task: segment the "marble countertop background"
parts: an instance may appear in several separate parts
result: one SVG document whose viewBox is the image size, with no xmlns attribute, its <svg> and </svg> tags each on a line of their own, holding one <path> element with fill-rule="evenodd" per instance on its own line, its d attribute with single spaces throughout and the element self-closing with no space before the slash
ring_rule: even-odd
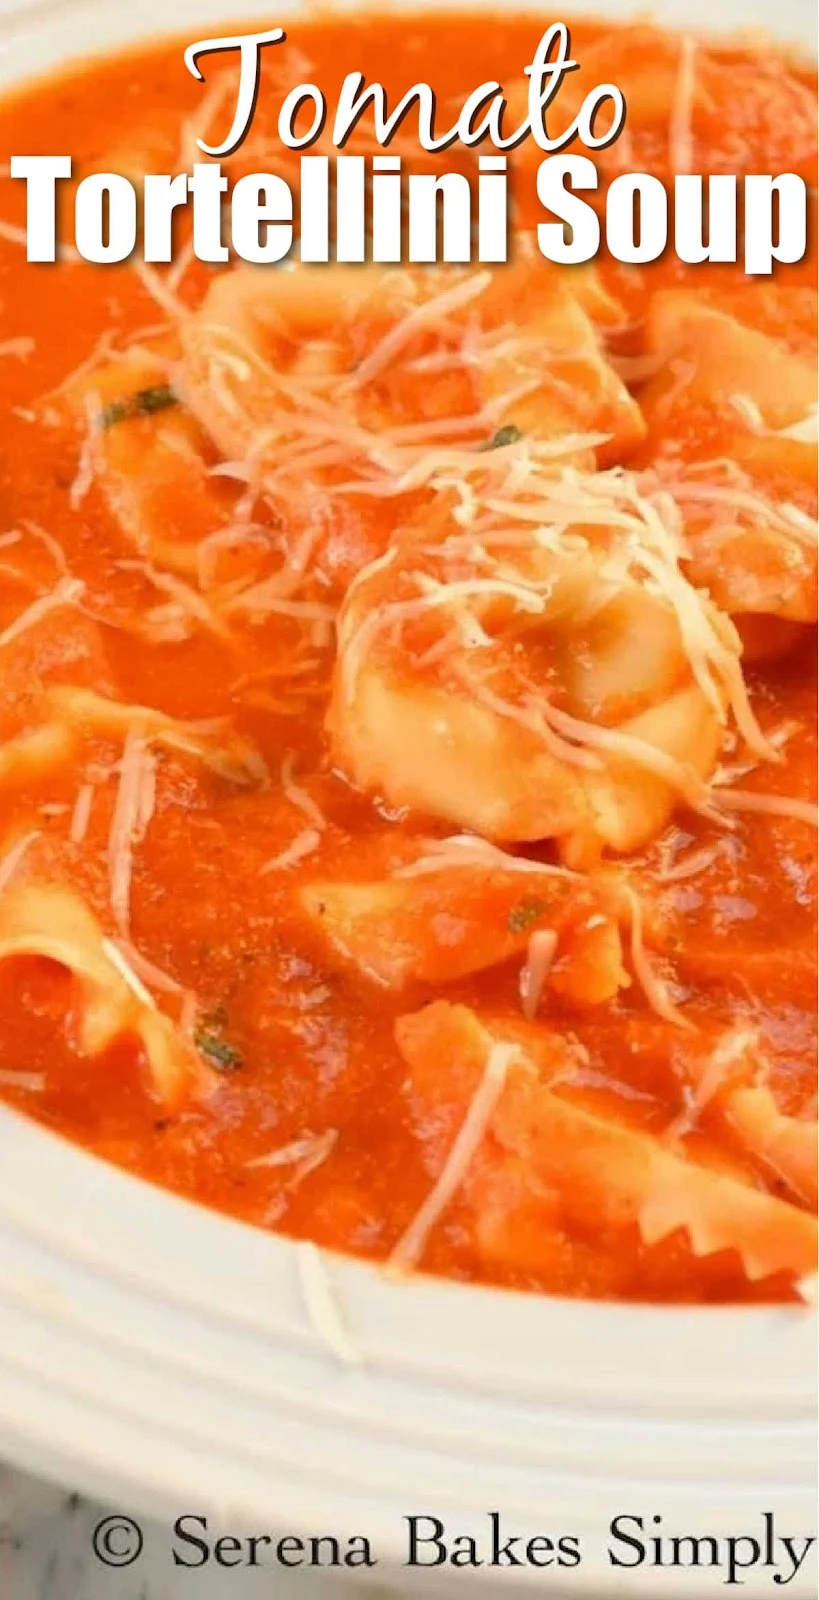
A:
<svg viewBox="0 0 819 1600">
<path fill-rule="evenodd" d="M 290 1575 L 271 1568 L 220 1570 L 212 1565 L 193 1570 L 174 1568 L 169 1550 L 169 1528 L 139 1517 L 145 1543 L 139 1560 L 124 1570 L 103 1567 L 92 1551 L 93 1528 L 112 1510 L 5 1466 L 0 1466 L 0 1600 L 247 1600 L 276 1596 L 274 1600 L 325 1600 L 331 1595 L 341 1600 L 390 1600 L 381 1585 L 349 1583 L 331 1576 L 325 1578 L 297 1571 Z"/>
</svg>

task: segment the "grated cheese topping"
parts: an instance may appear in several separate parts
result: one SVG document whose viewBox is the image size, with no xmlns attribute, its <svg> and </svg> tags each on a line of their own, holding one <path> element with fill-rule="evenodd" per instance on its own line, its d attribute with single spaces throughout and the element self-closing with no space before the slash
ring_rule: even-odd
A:
<svg viewBox="0 0 819 1600">
<path fill-rule="evenodd" d="M 311 1172 L 316 1170 L 327 1160 L 337 1144 L 339 1135 L 337 1129 L 332 1128 L 319 1135 L 307 1133 L 292 1141 L 246 1163 L 248 1169 L 288 1167 L 293 1169 L 288 1184 L 289 1188 L 297 1187 Z"/>
<path fill-rule="evenodd" d="M 686 32 L 681 36 L 677 77 L 669 125 L 669 157 L 672 174 L 690 174 L 694 169 L 692 119 L 696 81 L 696 61 L 697 41 L 691 33 Z"/>
<path fill-rule="evenodd" d="M 372 382 L 397 355 L 419 330 L 462 308 L 485 292 L 493 280 L 491 272 L 485 271 L 465 276 L 461 281 L 426 300 L 406 313 L 390 330 L 359 365 L 349 383 L 355 387 Z"/>
<path fill-rule="evenodd" d="M 289 846 L 277 855 L 264 863 L 259 871 L 260 878 L 275 872 L 287 870 L 315 852 L 321 843 L 321 832 L 314 828 L 309 828 L 299 833 Z"/>
<path fill-rule="evenodd" d="M 818 1301 L 817 1292 L 818 1276 L 816 1272 L 799 1277 L 796 1281 L 795 1287 L 803 1304 L 814 1310 L 817 1306 Z"/>
<path fill-rule="evenodd" d="M 281 769 L 281 784 L 283 793 L 290 803 L 304 814 L 319 833 L 327 827 L 327 821 L 319 806 L 303 787 L 299 786 L 294 779 L 294 770 L 295 756 L 291 750 L 284 758 Z"/>
<path fill-rule="evenodd" d="M 156 1010 L 156 1004 L 152 996 L 142 981 L 127 960 L 120 946 L 113 940 L 103 937 L 101 941 L 101 947 L 111 963 L 116 969 L 136 999 L 145 1007 L 150 1010 Z"/>
<path fill-rule="evenodd" d="M 452 870 L 481 868 L 502 871 L 544 875 L 579 881 L 579 875 L 566 868 L 526 857 L 512 855 L 479 836 L 464 833 L 429 842 L 423 853 L 415 859 L 393 869 L 392 877 L 407 878 Z"/>
<path fill-rule="evenodd" d="M 527 1021 L 533 1021 L 537 1015 L 545 987 L 557 952 L 559 937 L 555 931 L 547 929 L 536 929 L 529 939 L 526 962 L 520 972 L 519 985 L 523 1014 Z"/>
<path fill-rule="evenodd" d="M 52 590 L 32 602 L 0 635 L 0 647 L 5 647 L 17 640 L 21 635 L 36 625 L 52 611 L 67 606 L 76 605 L 84 592 L 85 585 L 78 580 L 70 578 L 61 578 Z"/>
<path fill-rule="evenodd" d="M 120 956 L 131 972 L 144 985 L 150 985 L 159 992 L 180 995 L 184 993 L 182 985 L 169 974 L 147 958 L 128 940 L 121 937 L 108 942 L 118 950 Z M 185 995 L 186 999 L 195 1001 L 195 996 Z"/>
<path fill-rule="evenodd" d="M 297 1246 L 297 1264 L 305 1307 L 311 1324 L 320 1339 L 334 1357 L 347 1367 L 358 1367 L 362 1361 L 361 1353 L 354 1345 L 344 1324 L 322 1254 L 318 1247 L 310 1241 L 300 1241 Z"/>
<path fill-rule="evenodd" d="M 0 894 L 14 877 L 31 845 L 41 836 L 41 830 L 33 829 L 25 833 L 8 848 L 0 859 Z"/>
<path fill-rule="evenodd" d="M 11 357 L 26 361 L 36 348 L 36 340 L 28 335 L 19 337 L 0 342 L 0 357 Z"/>
<path fill-rule="evenodd" d="M 418 1212 L 399 1239 L 388 1257 L 387 1268 L 392 1274 L 403 1275 L 417 1265 L 423 1254 L 432 1231 L 459 1190 L 485 1137 L 506 1082 L 510 1067 L 519 1057 L 518 1046 L 495 1041 L 488 1052 L 484 1073 L 437 1181 Z"/>
<path fill-rule="evenodd" d="M 108 839 L 108 862 L 111 907 L 120 933 L 127 937 L 130 925 L 130 904 L 134 849 L 144 838 L 154 810 L 156 781 L 156 756 L 149 750 L 144 731 L 137 722 L 127 731 L 119 771 L 119 781 Z"/>
<path fill-rule="evenodd" d="M 452 614 L 458 637 L 443 639 L 424 658 L 467 676 L 471 656 L 490 656 L 491 637 L 481 625 L 482 603 L 507 598 L 515 611 L 542 617 L 547 631 L 555 583 L 574 581 L 578 587 L 578 627 L 608 600 L 631 589 L 647 591 L 672 610 L 693 678 L 720 723 L 725 724 L 728 707 L 747 746 L 770 761 L 780 757 L 764 736 L 750 703 L 740 663 L 741 649 L 737 631 L 684 572 L 686 550 L 680 513 L 669 492 L 620 468 L 594 474 L 569 467 L 547 474 L 531 456 L 511 493 L 498 481 L 509 475 L 509 463 L 476 464 L 470 484 L 468 532 L 445 536 L 435 545 L 423 546 L 424 570 L 413 570 L 414 597 L 406 594 L 408 573 L 394 546 L 362 571 L 351 585 L 339 622 L 340 673 L 346 705 L 354 706 L 361 671 L 378 643 L 396 648 L 405 628 L 434 612 Z M 623 757 L 653 773 L 697 809 L 713 815 L 707 785 L 683 763 L 625 729 L 598 725 L 555 705 L 548 694 L 515 702 L 472 672 L 468 687 L 491 709 L 536 731 L 557 758 L 584 766 L 595 751 Z M 383 581 L 391 568 L 404 579 L 404 589 L 391 598 Z M 540 578 L 532 568 L 532 546 L 544 552 Z M 587 583 L 579 575 L 587 562 Z"/>
<path fill-rule="evenodd" d="M 760 793 L 735 786 L 727 787 L 715 786 L 712 792 L 716 808 L 727 813 L 747 813 L 794 819 L 815 828 L 819 825 L 819 809 L 815 803 L 790 796 Z"/>
<path fill-rule="evenodd" d="M 778 432 L 779 437 L 809 444 L 819 443 L 819 411 L 815 404 L 803 418 Z"/>
<path fill-rule="evenodd" d="M 69 827 L 69 837 L 71 844 L 80 845 L 86 838 L 90 822 L 95 793 L 95 785 L 87 783 L 80 786 L 71 815 Z"/>
<path fill-rule="evenodd" d="M 694 1026 L 674 1002 L 663 979 L 657 973 L 645 948 L 643 908 L 638 894 L 629 884 L 623 884 L 623 891 L 630 910 L 630 953 L 633 970 L 650 1007 L 658 1016 L 682 1029 L 693 1030 Z"/>
<path fill-rule="evenodd" d="M 35 1093 L 43 1092 L 46 1088 L 47 1082 L 45 1073 L 10 1069 L 2 1069 L 0 1073 L 0 1086 Z"/>
</svg>

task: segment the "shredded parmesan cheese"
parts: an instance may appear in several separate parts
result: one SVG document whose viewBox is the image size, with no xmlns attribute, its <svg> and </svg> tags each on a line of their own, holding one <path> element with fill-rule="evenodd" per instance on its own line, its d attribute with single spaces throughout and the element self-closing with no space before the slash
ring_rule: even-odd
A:
<svg viewBox="0 0 819 1600">
<path fill-rule="evenodd" d="M 229 630 L 203 596 L 177 576 L 160 569 L 148 561 L 129 559 L 117 561 L 120 570 L 140 572 L 156 589 L 168 594 L 181 610 L 203 624 L 205 628 L 221 638 L 229 638 Z"/>
<path fill-rule="evenodd" d="M 369 383 L 389 365 L 403 347 L 420 330 L 460 309 L 485 292 L 492 280 L 492 274 L 486 271 L 464 277 L 460 282 L 416 306 L 406 314 L 370 352 L 357 368 L 352 381 L 356 388 Z"/>
<path fill-rule="evenodd" d="M 293 775 L 295 758 L 293 752 L 288 752 L 283 761 L 281 771 L 281 781 L 283 793 L 293 806 L 302 811 L 317 831 L 322 832 L 328 824 L 320 808 L 305 789 L 295 783 Z"/>
<path fill-rule="evenodd" d="M 179 1026 L 181 1034 L 187 1039 L 193 1039 L 200 1010 L 199 1002 L 195 993 L 191 991 L 184 991 L 182 997 L 179 1016 Z"/>
<path fill-rule="evenodd" d="M 800 1298 L 804 1304 L 814 1309 L 817 1305 L 817 1272 L 800 1277 L 796 1280 L 795 1287 Z"/>
<path fill-rule="evenodd" d="M 15 875 L 26 853 L 34 841 L 41 836 L 41 830 L 31 830 L 18 839 L 6 852 L 0 860 L 0 894 Z"/>
<path fill-rule="evenodd" d="M 394 869 L 392 877 L 406 878 L 464 868 L 535 874 L 579 880 L 578 876 L 569 869 L 526 857 L 512 855 L 477 835 L 460 834 L 429 842 L 423 854 L 416 859 Z"/>
<path fill-rule="evenodd" d="M 146 292 L 168 318 L 171 323 L 180 323 L 188 314 L 188 310 L 169 285 L 153 268 L 135 255 L 132 259 L 131 265 Z"/>
<path fill-rule="evenodd" d="M 510 1067 L 520 1054 L 516 1045 L 494 1042 L 489 1050 L 483 1076 L 441 1172 L 430 1194 L 394 1247 L 386 1264 L 391 1273 L 400 1276 L 411 1270 L 422 1256 L 431 1232 L 459 1189 L 484 1138 L 505 1085 Z"/>
<path fill-rule="evenodd" d="M 716 787 L 712 790 L 717 807 L 728 812 L 743 812 L 795 819 L 813 827 L 819 826 L 819 809 L 814 803 L 793 797 L 758 793 L 740 788 Z"/>
<path fill-rule="evenodd" d="M 183 993 L 182 985 L 176 980 L 148 959 L 129 941 L 121 938 L 109 942 L 117 948 L 123 960 L 144 984 L 149 984 L 160 992 L 179 994 Z M 185 1000 L 192 1000 L 196 1005 L 196 997 L 186 993 Z"/>
<path fill-rule="evenodd" d="M 457 634 L 442 632 L 415 665 L 425 670 L 440 661 L 449 677 L 460 676 L 467 691 L 490 710 L 536 733 L 556 760 L 600 770 L 606 757 L 624 760 L 647 771 L 705 816 L 717 816 L 708 787 L 691 765 L 624 727 L 601 725 L 555 703 L 548 683 L 517 694 L 496 691 L 487 679 L 496 664 L 505 672 L 504 637 L 494 640 L 482 622 L 493 599 L 508 600 L 514 610 L 542 616 L 544 636 L 550 631 L 555 589 L 577 593 L 578 628 L 615 598 L 627 603 L 629 590 L 648 592 L 671 609 L 694 682 L 719 722 L 724 724 L 728 707 L 747 746 L 766 760 L 779 760 L 779 753 L 765 737 L 751 708 L 740 664 L 741 646 L 735 628 L 688 578 L 682 516 L 671 494 L 648 475 L 639 476 L 619 468 L 593 474 L 569 467 L 548 475 L 533 459 L 517 462 L 520 480 L 513 483 L 509 464 L 475 456 L 474 474 L 457 510 L 468 520 L 468 533 L 450 535 L 424 546 L 425 568 L 411 573 L 418 593 L 406 596 L 407 570 L 392 548 L 358 575 L 349 588 L 339 627 L 340 675 L 345 701 L 353 707 L 362 669 L 380 640 L 386 665 L 401 647 L 403 629 L 437 610 L 451 612 Z M 571 622 L 568 599 L 556 608 L 561 637 L 567 637 Z M 395 599 L 385 579 L 391 568 L 395 571 Z M 375 591 L 367 606 L 367 589 Z"/>
<path fill-rule="evenodd" d="M 49 613 L 64 606 L 75 605 L 84 592 L 84 584 L 78 580 L 63 577 L 55 586 L 53 590 L 34 601 L 0 634 L 0 647 L 7 646 L 29 629 L 35 626 Z"/>
<path fill-rule="evenodd" d="M 529 940 L 527 958 L 520 975 L 519 985 L 524 1018 L 532 1022 L 537 1014 L 542 996 L 558 947 L 558 933 L 548 929 L 538 929 L 533 932 Z"/>
<path fill-rule="evenodd" d="M 301 860 L 315 852 L 321 842 L 321 835 L 317 829 L 306 829 L 301 832 L 285 850 L 269 860 L 260 868 L 259 876 L 264 876 L 274 872 L 286 870 L 295 865 Z"/>
<path fill-rule="evenodd" d="M 711 1054 L 706 1067 L 695 1087 L 695 1098 L 699 1107 L 706 1105 L 731 1082 L 740 1067 L 747 1073 L 748 1059 L 754 1060 L 760 1043 L 757 1029 L 746 1027 L 738 1027 L 728 1031 L 718 1042 Z"/>
<path fill-rule="evenodd" d="M 108 857 L 111 906 L 120 932 L 127 937 L 129 931 L 131 883 L 134 847 L 143 839 L 153 813 L 155 798 L 156 757 L 149 749 L 142 729 L 136 724 L 127 732 L 120 767 L 118 789 L 109 833 Z"/>
<path fill-rule="evenodd" d="M 361 1354 L 354 1346 L 344 1325 L 328 1275 L 322 1254 L 316 1245 L 309 1241 L 300 1241 L 297 1246 L 297 1262 L 304 1302 L 311 1324 L 319 1337 L 333 1355 L 346 1366 L 359 1366 L 362 1360 Z"/>
<path fill-rule="evenodd" d="M 779 430 L 778 436 L 784 438 L 806 443 L 819 443 L 819 412 L 815 404 L 801 419 L 787 428 Z"/>
<path fill-rule="evenodd" d="M 36 348 L 36 341 L 31 337 L 23 336 L 5 341 L 0 344 L 0 357 L 13 357 L 25 361 Z"/>
<path fill-rule="evenodd" d="M 671 171 L 675 174 L 685 175 L 693 171 L 693 150 L 692 115 L 696 82 L 695 65 L 697 42 L 692 34 L 684 33 L 680 41 L 680 52 L 676 87 L 669 126 L 669 151 Z"/>
<path fill-rule="evenodd" d="M 150 993 L 126 960 L 119 946 L 113 940 L 103 937 L 101 941 L 102 948 L 111 963 L 116 969 L 137 1000 L 148 1009 L 155 1010 L 156 1004 Z"/>
<path fill-rule="evenodd" d="M 645 948 L 643 929 L 643 911 L 639 897 L 630 885 L 623 884 L 623 891 L 629 905 L 631 922 L 630 951 L 634 973 L 650 1006 L 657 1015 L 681 1028 L 692 1030 L 694 1025 L 673 1002 L 664 981 L 656 973 Z"/>
<path fill-rule="evenodd" d="M 95 786 L 89 782 L 79 787 L 71 817 L 69 829 L 69 841 L 76 845 L 81 844 L 86 839 L 92 811 L 95 792 Z"/>
<path fill-rule="evenodd" d="M 306 1134 L 260 1157 L 250 1160 L 246 1164 L 249 1169 L 262 1168 L 293 1167 L 288 1187 L 295 1187 L 328 1159 L 338 1140 L 338 1129 L 328 1129 L 321 1135 Z"/>
<path fill-rule="evenodd" d="M 102 408 L 98 395 L 88 394 L 85 402 L 86 424 L 79 455 L 76 474 L 69 490 L 69 503 L 72 510 L 78 510 L 92 488 L 99 466 L 100 434 L 99 418 Z"/>
<path fill-rule="evenodd" d="M 43 1092 L 46 1087 L 46 1077 L 44 1073 L 19 1070 L 0 1070 L 0 1087 L 4 1087 L 32 1092 Z"/>
</svg>

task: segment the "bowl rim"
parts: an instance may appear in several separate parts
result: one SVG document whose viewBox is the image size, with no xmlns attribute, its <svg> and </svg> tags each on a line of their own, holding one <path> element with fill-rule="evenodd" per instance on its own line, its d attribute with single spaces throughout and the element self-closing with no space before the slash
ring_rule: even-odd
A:
<svg viewBox="0 0 819 1600">
<path fill-rule="evenodd" d="M 601 1542 L 613 1515 L 640 1507 L 718 1537 L 772 1508 L 806 1525 L 814 1499 L 815 1318 L 803 1307 L 668 1307 L 557 1300 L 422 1278 L 395 1285 L 377 1267 L 266 1233 L 146 1184 L 5 1107 L 0 1122 L 0 1398 L 4 1453 L 17 1464 L 134 1510 L 168 1518 L 185 1510 L 208 1513 L 223 1526 L 296 1533 L 367 1531 L 385 1565 L 402 1561 L 404 1515 L 431 1509 L 451 1527 L 481 1535 L 483 1507 L 497 1509 L 506 1525 L 532 1532 L 559 1529 L 576 1531 L 591 1556 L 573 1575 L 572 1594 L 606 1594 Z M 346 1349 L 339 1358 L 335 1325 L 317 1324 L 306 1296 L 305 1249 L 344 1330 Z"/>
</svg>

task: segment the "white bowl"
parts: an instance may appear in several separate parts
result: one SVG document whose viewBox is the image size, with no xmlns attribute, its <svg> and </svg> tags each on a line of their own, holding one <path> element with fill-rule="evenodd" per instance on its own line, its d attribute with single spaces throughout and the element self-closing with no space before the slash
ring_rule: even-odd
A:
<svg viewBox="0 0 819 1600">
<path fill-rule="evenodd" d="M 345 1365 L 327 1345 L 308 1313 L 297 1245 L 206 1211 L 139 1182 L 0 1107 L 0 1449 L 8 1459 L 127 1508 L 172 1519 L 183 1511 L 206 1512 L 225 1527 L 259 1532 L 368 1534 L 383 1576 L 405 1559 L 405 1516 L 432 1512 L 454 1533 L 486 1534 L 486 1512 L 499 1511 L 508 1532 L 580 1535 L 583 1564 L 569 1572 L 503 1572 L 504 1585 L 529 1578 L 556 1596 L 652 1595 L 660 1581 L 681 1595 L 721 1592 L 722 1574 L 705 1570 L 656 1578 L 644 1568 L 612 1573 L 605 1556 L 606 1529 L 616 1514 L 660 1515 L 664 1533 L 758 1534 L 763 1512 L 774 1512 L 780 1533 L 808 1532 L 814 1501 L 815 1318 L 802 1308 L 658 1308 L 572 1302 L 448 1284 L 424 1277 L 397 1287 L 365 1263 L 324 1255 L 328 1280 L 359 1361 Z M 0 23 L 0 88 L 68 59 L 168 29 L 169 8 L 162 0 L 34 2 Z M 811 46 L 814 18 L 812 0 L 723 0 L 721 27 L 759 25 Z M 174 0 L 171 27 L 194 35 L 231 12 L 230 0 Z M 673 24 L 709 22 L 716 10 L 707 0 L 665 0 L 653 12 Z M 771 1592 L 765 1570 L 746 1575 L 745 1597 Z M 624 15 L 631 9 L 613 0 L 591 0 L 585 10 Z M 815 1581 L 804 1569 L 787 1593 L 812 1595 Z M 272 20 L 299 14 L 292 0 Z M 453 1586 L 470 1580 L 450 1570 Z"/>
</svg>

